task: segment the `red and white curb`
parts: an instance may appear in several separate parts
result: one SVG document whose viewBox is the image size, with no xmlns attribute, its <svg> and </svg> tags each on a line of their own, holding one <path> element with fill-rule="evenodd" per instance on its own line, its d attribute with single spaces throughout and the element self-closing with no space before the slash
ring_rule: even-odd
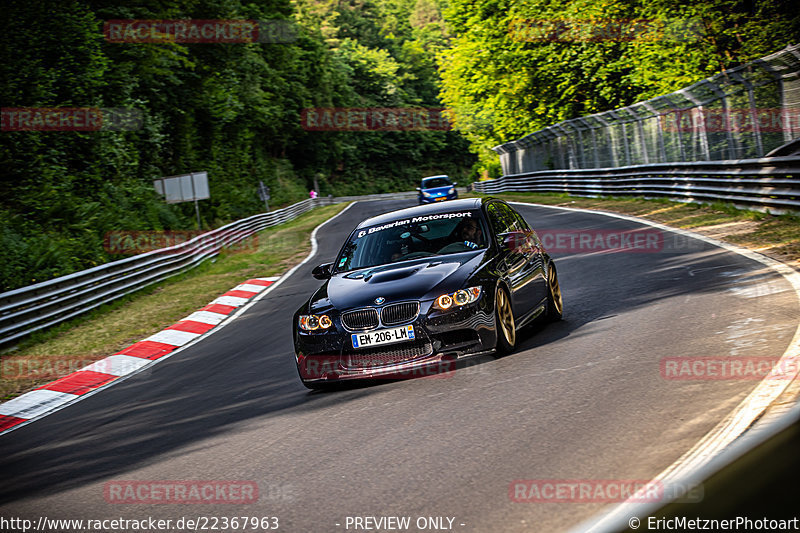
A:
<svg viewBox="0 0 800 533">
<path fill-rule="evenodd" d="M 337 214 L 317 226 L 311 233 L 311 250 L 307 257 L 281 276 L 250 279 L 219 297 L 206 306 L 166 329 L 121 351 L 62 378 L 0 405 L 0 435 L 16 429 L 135 374 L 142 369 L 176 353 L 204 336 L 220 330 L 277 287 L 316 255 L 318 248 L 317 235 L 320 229 L 349 210 L 356 202 L 352 202 Z"/>
<path fill-rule="evenodd" d="M 135 372 L 191 342 L 203 336 L 226 320 L 234 316 L 234 311 L 247 303 L 277 281 L 278 277 L 253 278 L 227 292 L 207 305 L 171 326 L 110 356 L 95 362 L 77 371 L 4 403 L 0 404 L 0 435 L 20 425 L 41 417 L 74 401 L 87 394 Z"/>
</svg>

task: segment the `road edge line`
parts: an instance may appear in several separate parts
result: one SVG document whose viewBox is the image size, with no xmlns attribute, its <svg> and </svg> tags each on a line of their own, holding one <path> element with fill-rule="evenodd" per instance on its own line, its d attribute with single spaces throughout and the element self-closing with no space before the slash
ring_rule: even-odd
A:
<svg viewBox="0 0 800 533">
<path fill-rule="evenodd" d="M 763 379 L 745 399 L 683 455 L 655 477 L 653 481 L 672 483 L 707 465 L 747 431 L 798 376 L 798 362 L 800 358 L 800 326 L 798 326 L 792 339 L 777 364 L 785 368 L 787 363 L 795 370 L 790 379 Z M 749 249 L 679 228 L 674 228 L 663 224 L 638 217 L 605 211 L 537 204 L 526 202 L 509 202 L 507 203 L 596 214 L 638 223 L 706 242 L 720 248 L 733 252 L 760 263 L 778 272 L 791 286 L 800 302 L 800 272 L 787 264 Z M 590 518 L 585 525 L 580 525 L 571 531 L 601 531 L 604 526 L 616 521 L 620 515 L 630 516 L 630 508 L 638 496 L 635 495 L 595 518 Z"/>
</svg>

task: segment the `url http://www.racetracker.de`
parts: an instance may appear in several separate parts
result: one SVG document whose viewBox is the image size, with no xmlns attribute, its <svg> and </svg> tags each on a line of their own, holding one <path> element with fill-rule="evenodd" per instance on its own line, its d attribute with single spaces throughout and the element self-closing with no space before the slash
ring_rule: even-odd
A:
<svg viewBox="0 0 800 533">
<path fill-rule="evenodd" d="M 216 531 L 224 532 L 233 531 L 272 531 L 279 530 L 279 518 L 274 516 L 206 516 L 184 517 L 177 519 L 161 519 L 150 517 L 139 519 L 116 518 L 112 519 L 57 519 L 43 516 L 35 520 L 13 517 L 0 517 L 0 531 L 25 533 L 33 531 L 38 533 L 75 532 L 105 532 L 109 533 L 148 532 L 183 532 Z"/>
</svg>

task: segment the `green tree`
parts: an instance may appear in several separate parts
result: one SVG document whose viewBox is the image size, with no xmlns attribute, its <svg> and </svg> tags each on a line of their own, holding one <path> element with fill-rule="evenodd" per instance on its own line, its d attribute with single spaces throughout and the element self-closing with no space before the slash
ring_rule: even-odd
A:
<svg viewBox="0 0 800 533">
<path fill-rule="evenodd" d="M 563 120 L 625 106 L 640 100 L 674 91 L 729 67 L 760 57 L 800 38 L 796 8 L 787 2 L 716 0 L 687 1 L 661 0 L 644 3 L 632 0 L 524 0 L 452 0 L 443 15 L 453 36 L 452 46 L 439 54 L 442 101 L 454 111 L 456 128 L 468 137 L 485 167 L 496 165 L 497 157 L 489 148 Z M 622 25 L 632 32 L 619 37 L 608 30 Z M 649 24 L 658 30 L 643 30 Z"/>
</svg>

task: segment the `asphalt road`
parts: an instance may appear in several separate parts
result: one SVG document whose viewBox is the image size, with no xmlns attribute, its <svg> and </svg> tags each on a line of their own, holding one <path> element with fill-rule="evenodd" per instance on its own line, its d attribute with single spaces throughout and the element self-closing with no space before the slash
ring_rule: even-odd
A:
<svg viewBox="0 0 800 533">
<path fill-rule="evenodd" d="M 241 317 L 199 343 L 137 375 L 54 414 L 0 437 L 0 517 L 33 519 L 172 519 L 205 517 L 279 517 L 279 532 L 356 531 L 346 517 L 410 517 L 413 532 L 419 517 L 446 517 L 440 527 L 460 531 L 560 531 L 580 523 L 609 503 L 515 503 L 508 488 L 516 480 L 648 480 L 672 463 L 736 406 L 756 384 L 756 380 L 673 380 L 662 377 L 661 360 L 678 356 L 781 356 L 797 328 L 800 306 L 789 284 L 759 263 L 698 241 L 680 241 L 679 249 L 655 253 L 555 251 L 565 304 L 564 321 L 524 331 L 515 352 L 502 358 L 487 357 L 444 377 L 399 381 L 329 393 L 308 392 L 297 378 L 291 342 L 291 315 L 320 283 L 309 275 L 313 265 L 332 260 L 347 233 L 365 217 L 411 204 L 407 201 L 360 202 L 319 231 L 319 254 Z M 236 480 L 258 483 L 259 499 L 247 505 L 110 504 L 103 493 L 109 481 Z M 536 229 L 589 232 L 641 228 L 638 224 L 605 216 L 525 206 L 519 209 Z M 670 248 L 675 235 L 664 234 Z"/>
</svg>

